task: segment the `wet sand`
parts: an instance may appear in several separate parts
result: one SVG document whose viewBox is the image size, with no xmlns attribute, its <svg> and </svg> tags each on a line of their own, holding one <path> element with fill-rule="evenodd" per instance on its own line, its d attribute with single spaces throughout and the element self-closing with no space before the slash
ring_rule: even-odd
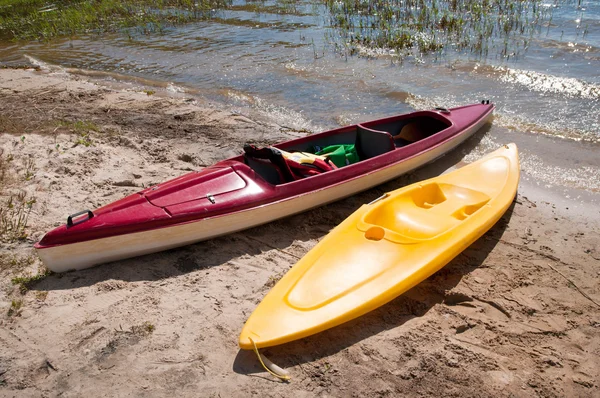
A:
<svg viewBox="0 0 600 398">
<path fill-rule="evenodd" d="M 585 199 L 567 196 L 523 165 L 523 179 L 513 206 L 489 232 L 439 272 L 409 292 L 365 316 L 315 336 L 263 351 L 270 359 L 291 372 L 291 383 L 277 382 L 261 368 L 253 353 L 238 350 L 237 337 L 245 320 L 276 280 L 335 226 L 360 205 L 401 186 L 439 174 L 474 157 L 481 142 L 489 139 L 489 126 L 444 158 L 415 172 L 339 202 L 259 227 L 178 249 L 103 265 L 88 270 L 46 276 L 24 292 L 10 282 L 13 277 L 44 272 L 32 244 L 74 212 L 103 205 L 146 187 L 239 153 L 244 142 L 267 144 L 303 135 L 268 121 L 250 118 L 199 98 L 177 97 L 111 88 L 65 74 L 6 69 L 0 71 L 0 119 L 3 180 L 0 195 L 3 210 L 10 195 L 34 202 L 23 241 L 3 242 L 0 249 L 0 395 L 7 396 L 275 396 L 574 396 L 591 397 L 600 395 L 600 215 L 596 190 L 587 190 Z"/>
</svg>

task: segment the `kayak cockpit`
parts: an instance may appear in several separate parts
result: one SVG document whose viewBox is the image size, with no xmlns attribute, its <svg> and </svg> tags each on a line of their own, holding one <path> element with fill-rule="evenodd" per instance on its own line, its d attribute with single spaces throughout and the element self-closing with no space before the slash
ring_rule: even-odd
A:
<svg viewBox="0 0 600 398">
<path fill-rule="evenodd" d="M 314 137 L 310 136 L 274 147 L 277 149 L 293 153 L 298 152 L 312 154 L 319 154 L 323 149 L 335 146 L 344 146 L 351 147 L 356 154 L 351 163 L 342 164 L 336 163 L 339 168 L 350 164 L 362 162 L 427 139 L 451 127 L 453 122 L 438 112 L 424 111 L 409 115 L 402 115 L 365 123 L 349 126 L 331 131 Z M 273 185 L 277 185 L 293 181 L 298 178 L 292 178 L 282 160 L 259 158 L 247 150 L 244 156 L 244 163 L 252 169 L 266 181 Z M 333 170 L 324 169 L 319 173 Z"/>
<path fill-rule="evenodd" d="M 371 129 L 387 133 L 392 136 L 395 147 L 403 147 L 423 140 L 446 129 L 451 126 L 451 122 L 444 117 L 437 118 L 441 115 L 434 112 L 424 112 L 426 115 L 417 116 L 408 118 L 400 116 L 393 117 L 376 121 L 361 124 L 362 127 Z"/>
<path fill-rule="evenodd" d="M 431 183 L 423 185 L 416 185 L 410 190 L 401 192 L 399 195 L 391 196 L 373 205 L 372 209 L 368 211 L 358 225 L 359 230 L 365 232 L 365 238 L 372 240 L 380 240 L 384 238 L 393 242 L 402 243 L 408 243 L 415 241 L 428 240 L 448 231 L 467 219 L 490 201 L 490 196 L 483 192 L 458 185 L 443 183 Z"/>
<path fill-rule="evenodd" d="M 355 144 L 361 162 L 366 160 L 401 147 L 426 139 L 452 126 L 452 122 L 446 117 L 437 112 L 424 111 L 409 115 L 401 115 L 345 127 L 340 129 L 333 130 L 328 134 L 322 134 L 317 137 L 306 137 L 301 140 L 293 141 L 288 145 L 282 145 L 276 147 L 289 151 L 312 151 L 316 148 L 321 148 L 332 145 L 349 144 Z"/>
</svg>

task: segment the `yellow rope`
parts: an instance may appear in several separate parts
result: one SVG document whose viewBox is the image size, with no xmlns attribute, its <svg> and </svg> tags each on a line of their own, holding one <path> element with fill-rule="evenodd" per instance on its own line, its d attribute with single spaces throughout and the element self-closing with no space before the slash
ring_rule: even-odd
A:
<svg viewBox="0 0 600 398">
<path fill-rule="evenodd" d="M 282 380 L 288 381 L 292 378 L 290 376 L 286 374 L 282 374 L 282 375 L 276 373 L 267 367 L 263 361 L 263 357 L 259 352 L 257 347 L 256 344 L 253 339 L 249 337 L 249 339 L 252 343 L 253 345 L 253 349 L 259 360 L 264 369 L 272 375 Z M 277 367 L 283 372 L 284 372 L 282 368 Z M 265 360 L 269 360 L 266 358 L 265 356 Z"/>
</svg>

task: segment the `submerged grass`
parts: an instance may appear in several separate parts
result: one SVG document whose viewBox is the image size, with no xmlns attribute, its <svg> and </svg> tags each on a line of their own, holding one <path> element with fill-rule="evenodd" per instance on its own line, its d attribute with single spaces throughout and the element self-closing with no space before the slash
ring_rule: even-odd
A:
<svg viewBox="0 0 600 398">
<path fill-rule="evenodd" d="M 513 56 L 528 46 L 529 38 L 539 30 L 543 22 L 551 19 L 552 8 L 542 4 L 541 0 L 372 0 L 365 1 L 344 0 L 325 0 L 330 13 L 330 23 L 342 40 L 341 46 L 352 55 L 358 51 L 361 45 L 371 48 L 386 48 L 401 55 L 418 53 L 423 54 L 436 52 L 449 48 L 469 51 L 486 57 L 491 49 L 506 57 Z"/>
<path fill-rule="evenodd" d="M 0 0 L 0 36 L 21 40 L 44 39 L 92 32 L 99 33 L 130 27 L 136 27 L 144 32 L 161 31 L 164 25 L 182 23 L 211 17 L 215 10 L 227 7 L 231 4 L 231 0 L 89 0 L 78 1 L 57 0 Z"/>
<path fill-rule="evenodd" d="M 236 11 L 241 11 L 271 14 L 281 14 L 301 16 L 313 15 L 315 12 L 307 12 L 305 5 L 303 1 L 289 0 L 278 0 L 274 2 L 263 0 L 256 0 L 252 1 L 247 1 L 243 3 L 239 3 L 232 5 L 231 10 Z"/>
</svg>

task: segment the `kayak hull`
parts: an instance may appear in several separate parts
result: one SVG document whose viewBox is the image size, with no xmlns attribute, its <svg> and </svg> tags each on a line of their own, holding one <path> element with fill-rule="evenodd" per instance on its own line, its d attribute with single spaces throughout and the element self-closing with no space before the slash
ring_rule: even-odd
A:
<svg viewBox="0 0 600 398">
<path fill-rule="evenodd" d="M 424 280 L 444 266 L 492 227 L 507 210 L 516 194 L 519 178 L 519 164 L 516 146 L 512 143 L 470 165 L 453 172 L 388 193 L 384 198 L 368 205 L 364 205 L 333 230 L 289 271 L 272 289 L 246 322 L 239 339 L 240 348 L 247 349 L 266 347 L 285 343 L 317 333 L 360 316 L 390 301 Z"/>
<path fill-rule="evenodd" d="M 170 249 L 256 226 L 332 202 L 370 188 L 424 165 L 443 155 L 461 143 L 487 123 L 494 105 L 477 105 L 478 111 L 469 123 L 452 127 L 460 130 L 448 138 L 411 155 L 395 161 L 383 162 L 388 155 L 377 156 L 364 162 L 374 164 L 371 170 L 360 164 L 353 165 L 303 180 L 275 186 L 264 181 L 238 158 L 222 161 L 199 173 L 187 175 L 145 190 L 93 212 L 93 218 L 58 228 L 50 232 L 35 246 L 40 257 L 49 269 L 56 272 L 87 268 L 98 264 Z M 201 184 L 211 184 L 208 190 L 217 193 L 203 196 L 198 194 Z M 359 172 L 352 174 L 352 167 Z"/>
</svg>

